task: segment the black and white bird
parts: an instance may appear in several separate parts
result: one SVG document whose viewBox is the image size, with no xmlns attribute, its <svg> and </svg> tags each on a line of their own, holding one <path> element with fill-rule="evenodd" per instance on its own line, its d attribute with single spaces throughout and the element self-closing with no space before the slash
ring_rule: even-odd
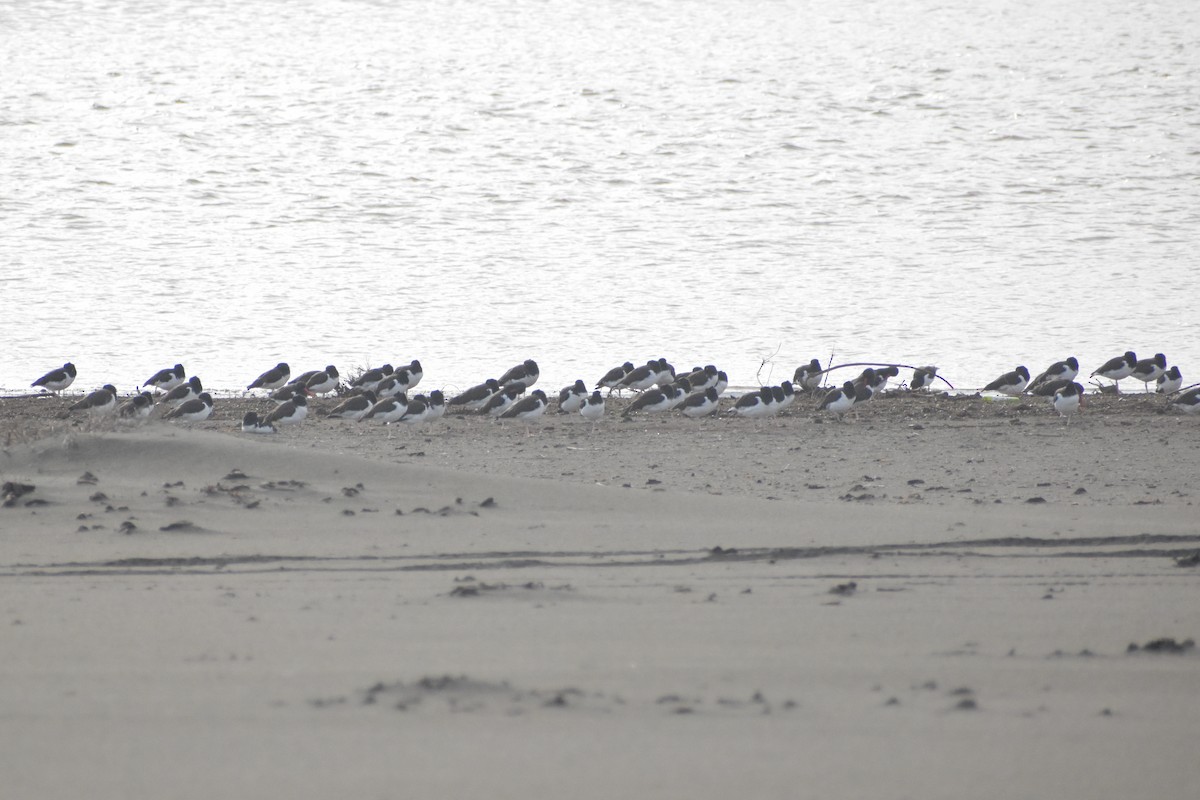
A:
<svg viewBox="0 0 1200 800">
<path fill-rule="evenodd" d="M 312 395 L 328 394 L 336 390 L 339 384 L 339 373 L 335 366 L 330 365 L 306 380 L 304 385 L 305 391 Z"/>
<path fill-rule="evenodd" d="M 1129 376 L 1146 384 L 1156 382 L 1161 375 L 1165 373 L 1167 366 L 1165 354 L 1159 353 L 1152 358 L 1139 360 Z"/>
<path fill-rule="evenodd" d="M 525 390 L 525 385 L 519 381 L 501 389 L 490 397 L 476 413 L 489 415 L 493 417 L 498 417 L 511 407 Z"/>
<path fill-rule="evenodd" d="M 1117 386 L 1121 380 L 1130 376 L 1137 364 L 1137 355 L 1132 351 L 1127 351 L 1124 355 L 1115 357 L 1106 362 L 1091 374 L 1091 377 L 1101 377 L 1113 380 Z"/>
<path fill-rule="evenodd" d="M 874 386 L 877 385 L 877 378 L 876 371 L 871 367 L 867 367 L 853 382 L 855 389 L 855 403 L 863 403 L 873 398 L 874 394 Z"/>
<path fill-rule="evenodd" d="M 467 411 L 479 411 L 494 394 L 500 390 L 500 383 L 495 379 L 488 379 L 483 383 L 476 385 L 453 397 L 446 402 L 448 407 L 461 407 Z"/>
<path fill-rule="evenodd" d="M 669 410 L 675 407 L 679 401 L 675 401 L 676 393 L 683 391 L 671 385 L 664 389 L 654 388 L 648 390 L 635 397 L 622 413 L 622 417 L 627 418 L 638 412 L 661 412 Z"/>
<path fill-rule="evenodd" d="M 1061 380 L 1074 381 L 1079 371 L 1079 362 L 1073 355 L 1062 361 L 1056 362 L 1030 381 L 1026 390 L 1032 392 L 1044 383 Z"/>
<path fill-rule="evenodd" d="M 1063 379 L 1058 380 L 1046 381 L 1039 384 L 1034 388 L 1031 383 L 1030 393 L 1037 396 L 1052 397 L 1061 389 L 1074 381 Z"/>
<path fill-rule="evenodd" d="M 532 391 L 530 395 L 514 403 L 499 415 L 499 419 L 514 419 L 529 423 L 541 417 L 548 405 L 548 400 L 544 391 L 537 389 Z"/>
<path fill-rule="evenodd" d="M 856 401 L 856 390 L 854 382 L 846 381 L 842 387 L 829 390 L 818 405 L 818 410 L 823 410 L 836 415 L 839 421 L 843 420 L 845 414 L 852 409 Z"/>
<path fill-rule="evenodd" d="M 376 386 L 375 393 L 380 399 L 395 396 L 399 394 L 406 394 L 415 387 L 414 376 L 407 368 L 402 368 L 383 378 Z"/>
<path fill-rule="evenodd" d="M 689 384 L 689 392 L 693 390 L 701 392 L 716 385 L 719 371 L 715 366 L 710 364 L 703 367 L 696 367 L 689 373 L 676 379 L 677 384 L 680 379 L 686 379 Z"/>
<path fill-rule="evenodd" d="M 288 384 L 276 389 L 270 393 L 269 398 L 279 403 L 288 401 L 301 394 L 307 396 L 306 391 L 302 382 L 289 382 Z"/>
<path fill-rule="evenodd" d="M 308 400 L 306 394 L 302 391 L 294 394 L 291 399 L 283 402 L 273 409 L 263 421 L 263 424 L 285 427 L 302 423 L 308 415 Z"/>
<path fill-rule="evenodd" d="M 153 398 L 150 392 L 143 391 L 138 394 L 126 400 L 117 407 L 118 417 L 125 420 L 138 421 L 148 418 L 154 406 Z"/>
<path fill-rule="evenodd" d="M 394 369 L 391 364 L 385 363 L 379 367 L 366 370 L 351 382 L 351 387 L 374 392 L 383 380 L 394 373 Z"/>
<path fill-rule="evenodd" d="M 408 366 L 395 370 L 399 373 L 402 372 L 406 378 L 408 387 L 405 391 L 408 391 L 420 384 L 423 378 L 424 372 L 423 367 L 418 359 L 413 359 Z"/>
<path fill-rule="evenodd" d="M 302 373 L 290 379 L 282 388 L 295 390 L 297 388 L 304 389 L 308 381 L 315 376 L 322 372 L 321 370 L 311 370 Z M 274 397 L 277 392 L 271 396 Z"/>
<path fill-rule="evenodd" d="M 367 390 L 347 398 L 326 415 L 331 418 L 346 419 L 358 421 L 370 411 L 378 399 L 372 391 Z"/>
<path fill-rule="evenodd" d="M 373 419 L 386 425 L 399 420 L 406 413 L 409 402 L 406 394 L 402 393 L 384 398 L 375 403 L 373 407 L 359 420 Z"/>
<path fill-rule="evenodd" d="M 1180 390 L 1183 384 L 1183 379 L 1178 366 L 1173 366 L 1157 379 L 1157 385 L 1156 392 L 1160 394 L 1172 394 Z"/>
<path fill-rule="evenodd" d="M 866 399 L 874 399 L 877 394 L 883 391 L 883 387 L 888 385 L 888 374 L 880 374 L 881 370 L 874 367 L 867 367 L 854 381 L 854 388 L 861 396 L 863 392 L 859 390 L 866 390 Z"/>
<path fill-rule="evenodd" d="M 675 382 L 663 390 L 664 395 L 669 402 L 668 410 L 672 410 L 676 408 L 684 402 L 691 392 L 691 384 L 687 378 L 677 378 Z"/>
<path fill-rule="evenodd" d="M 404 414 L 402 414 L 398 421 L 403 424 L 414 427 L 430 420 L 430 408 L 427 403 L 427 398 L 423 395 L 419 394 L 409 399 Z"/>
<path fill-rule="evenodd" d="M 192 375 L 187 381 L 172 389 L 159 399 L 159 403 L 165 407 L 177 407 L 182 404 L 198 397 L 203 391 L 203 386 L 198 376 Z"/>
<path fill-rule="evenodd" d="M 889 379 L 899 376 L 899 369 L 894 366 L 888 366 L 875 370 L 875 377 L 871 385 L 872 395 L 874 396 L 882 394 L 886 389 Z"/>
<path fill-rule="evenodd" d="M 143 389 L 148 388 L 154 391 L 166 392 L 183 383 L 187 376 L 183 365 L 177 363 L 174 367 L 160 370 L 141 385 Z"/>
<path fill-rule="evenodd" d="M 117 389 L 111 384 L 106 384 L 105 386 L 88 394 L 84 398 L 70 406 L 70 411 L 85 411 L 94 416 L 103 416 L 115 410 L 117 406 Z"/>
<path fill-rule="evenodd" d="M 428 409 L 428 421 L 434 421 L 441 418 L 445 415 L 447 409 L 445 397 L 441 390 L 433 390 L 430 394 L 426 402 Z"/>
<path fill-rule="evenodd" d="M 760 390 L 748 393 L 738 398 L 729 413 L 742 417 L 751 418 L 759 418 L 768 416 L 771 412 L 771 407 L 774 403 L 774 395 L 771 387 L 762 387 Z"/>
<path fill-rule="evenodd" d="M 819 388 L 823 378 L 823 374 L 821 365 L 818 359 L 814 358 L 807 365 L 803 365 L 797 368 L 794 374 L 793 380 L 793 384 L 804 391 L 814 391 Z"/>
<path fill-rule="evenodd" d="M 1054 394 L 1051 401 L 1059 415 L 1066 418 L 1066 424 L 1069 424 L 1071 416 L 1078 413 L 1082 402 L 1083 388 L 1080 384 L 1069 380 L 1066 385 L 1058 389 Z"/>
<path fill-rule="evenodd" d="M 558 393 L 557 413 L 574 413 L 579 410 L 589 393 L 583 380 L 579 379 L 571 386 L 565 387 Z"/>
<path fill-rule="evenodd" d="M 915 391 L 931 389 L 938 370 L 937 366 L 925 366 L 914 369 L 914 374 L 909 386 L 910 390 Z"/>
<path fill-rule="evenodd" d="M 1028 384 L 1030 376 L 1027 368 L 1023 365 L 1010 372 L 1006 373 L 983 387 L 983 391 L 994 391 L 1013 396 L 1019 396 Z"/>
<path fill-rule="evenodd" d="M 188 422 L 199 422 L 208 419 L 213 411 L 213 399 L 208 392 L 202 392 L 198 396 L 180 404 L 164 414 L 163 419 L 173 419 Z"/>
<path fill-rule="evenodd" d="M 783 381 L 781 385 L 772 388 L 773 401 L 770 406 L 770 415 L 778 414 L 794 402 L 796 395 L 793 384 L 789 381 Z"/>
<path fill-rule="evenodd" d="M 724 394 L 729 385 L 729 380 L 727 374 L 723 371 L 718 371 L 717 375 L 717 379 L 711 387 L 716 393 L 718 397 Z"/>
<path fill-rule="evenodd" d="M 76 366 L 72 363 L 68 362 L 61 367 L 50 371 L 33 382 L 30 386 L 43 388 L 52 393 L 58 393 L 69 387 L 75 380 L 77 373 Z"/>
<path fill-rule="evenodd" d="M 506 387 L 520 382 L 527 389 L 531 388 L 538 380 L 540 373 L 537 363 L 531 359 L 527 359 L 521 364 L 516 365 L 504 373 L 499 380 L 500 385 Z"/>
<path fill-rule="evenodd" d="M 658 360 L 655 386 L 662 387 L 672 384 L 676 376 L 675 368 L 664 357 Z"/>
<path fill-rule="evenodd" d="M 684 415 L 694 419 L 712 414 L 717 410 L 719 403 L 719 393 L 715 387 L 709 387 L 703 394 L 691 394 L 679 408 Z"/>
<path fill-rule="evenodd" d="M 604 416 L 606 402 L 598 389 L 590 395 L 581 407 L 579 412 L 582 417 L 594 423 Z"/>
<path fill-rule="evenodd" d="M 630 371 L 618 384 L 618 388 L 625 389 L 631 389 L 639 392 L 644 391 L 654 386 L 658 381 L 658 376 L 661 369 L 659 360 L 650 360 L 645 364 Z"/>
<path fill-rule="evenodd" d="M 261 422 L 256 412 L 251 411 L 244 414 L 241 426 L 242 432 L 256 434 L 274 434 L 276 430 L 273 425 L 268 424 Z"/>
<path fill-rule="evenodd" d="M 272 392 L 286 385 L 291 377 L 291 371 L 289 365 L 285 362 L 279 362 L 276 366 L 264 372 L 247 386 L 247 390 L 262 389 Z"/>
<path fill-rule="evenodd" d="M 619 388 L 626 375 L 634 370 L 634 366 L 632 362 L 626 361 L 625 363 L 608 371 L 596 384 L 596 388 L 607 388 L 610 394 L 614 390 Z"/>
<path fill-rule="evenodd" d="M 1200 386 L 1187 391 L 1172 400 L 1170 405 L 1180 410 L 1190 414 L 1195 414 L 1200 412 Z"/>
</svg>

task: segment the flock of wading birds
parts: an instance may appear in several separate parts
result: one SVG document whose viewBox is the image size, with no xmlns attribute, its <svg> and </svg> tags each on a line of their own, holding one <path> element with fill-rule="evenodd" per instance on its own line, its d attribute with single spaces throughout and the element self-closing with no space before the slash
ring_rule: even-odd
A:
<svg viewBox="0 0 1200 800">
<path fill-rule="evenodd" d="M 240 428 L 247 433 L 274 433 L 278 428 L 301 424 L 309 414 L 309 397 L 336 394 L 341 400 L 325 417 L 416 426 L 441 418 L 450 409 L 502 419 L 537 420 L 552 404 L 544 390 L 532 388 L 541 374 L 532 358 L 447 400 L 440 390 L 408 396 L 425 376 L 419 360 L 397 369 L 388 364 L 367 370 L 345 384 L 334 365 L 293 377 L 288 363 L 280 363 L 248 384 L 247 391 L 263 390 L 278 404 L 263 417 L 248 411 Z M 728 384 L 726 373 L 709 364 L 681 375 L 662 357 L 637 367 L 628 362 L 607 372 L 590 391 L 582 379 L 562 389 L 557 396 L 558 413 L 578 414 L 593 422 L 605 416 L 605 394 L 627 390 L 637 393 L 621 416 L 677 411 L 690 418 L 716 414 Z M 856 379 L 828 389 L 821 384 L 829 371 L 815 359 L 797 369 L 792 380 L 743 394 L 726 407 L 726 413 L 747 418 L 771 417 L 791 405 L 802 392 L 815 399 L 814 408 L 841 419 L 882 392 L 890 379 L 899 377 L 899 366 L 867 367 Z M 122 400 L 111 383 L 71 405 L 69 410 L 133 421 L 145 420 L 158 408 L 162 419 L 196 423 L 210 418 L 215 402 L 196 376 L 188 377 L 182 363 L 151 376 L 137 394 Z M 1029 394 L 1047 397 L 1055 410 L 1068 421 L 1080 409 L 1084 388 L 1076 381 L 1080 364 L 1071 356 L 1033 378 L 1023 365 L 987 384 L 982 391 L 1014 396 Z M 1178 367 L 1168 367 L 1164 354 L 1140 360 L 1130 351 L 1096 368 L 1091 376 L 1113 380 L 1113 390 L 1127 377 L 1156 386 L 1157 393 L 1172 396 L 1170 405 L 1188 413 L 1200 412 L 1200 387 L 1181 392 L 1183 380 Z M 77 368 L 70 362 L 34 381 L 32 385 L 57 395 L 75 381 Z M 913 391 L 929 390 L 938 379 L 937 366 L 916 367 L 906 389 Z"/>
</svg>

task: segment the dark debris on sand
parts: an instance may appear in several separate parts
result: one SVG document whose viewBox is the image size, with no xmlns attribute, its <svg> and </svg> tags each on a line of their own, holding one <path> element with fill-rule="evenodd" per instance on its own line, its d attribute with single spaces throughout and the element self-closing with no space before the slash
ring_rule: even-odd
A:
<svg viewBox="0 0 1200 800">
<path fill-rule="evenodd" d="M 36 486 L 32 484 L 26 484 L 13 481 L 7 481 L 0 488 L 0 495 L 3 499 L 3 507 L 13 507 L 19 498 L 35 491 Z"/>
<path fill-rule="evenodd" d="M 1135 643 L 1130 643 L 1127 648 L 1127 653 L 1143 652 L 1173 654 L 1184 654 L 1195 648 L 1195 641 L 1190 638 L 1178 642 L 1172 637 L 1162 637 L 1148 642 L 1140 646 Z"/>
</svg>

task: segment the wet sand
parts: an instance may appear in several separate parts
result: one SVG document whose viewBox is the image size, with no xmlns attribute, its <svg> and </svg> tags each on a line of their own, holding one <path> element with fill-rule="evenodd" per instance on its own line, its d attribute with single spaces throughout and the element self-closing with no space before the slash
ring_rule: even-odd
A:
<svg viewBox="0 0 1200 800">
<path fill-rule="evenodd" d="M 416 432 L 320 418 L 270 437 L 236 433 L 243 411 L 270 407 L 260 399 L 219 400 L 213 420 L 192 426 L 153 421 L 131 429 L 66 414 L 67 398 L 0 400 L 0 479 L 35 488 L 0 509 L 0 622 L 6 655 L 0 687 L 0 761 L 13 797 L 180 797 L 450 796 L 705 797 L 884 796 L 888 797 L 1193 796 L 1200 788 L 1191 739 L 1200 721 L 1194 693 L 1200 660 L 1185 642 L 1200 633 L 1195 476 L 1200 473 L 1200 420 L 1165 411 L 1161 397 L 1098 397 L 1067 427 L 1044 402 L 899 396 L 873 401 L 849 424 L 817 417 L 803 399 L 775 420 L 657 418 L 590 422 L 548 414 L 533 426 L 454 416 Z"/>
</svg>

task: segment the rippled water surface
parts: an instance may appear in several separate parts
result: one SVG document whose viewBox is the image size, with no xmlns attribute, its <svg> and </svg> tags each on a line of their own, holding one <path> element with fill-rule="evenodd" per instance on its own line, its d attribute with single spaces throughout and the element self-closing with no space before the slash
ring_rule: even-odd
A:
<svg viewBox="0 0 1200 800">
<path fill-rule="evenodd" d="M 976 386 L 1022 362 L 1035 370 L 1072 353 L 1088 368 L 1127 349 L 1166 352 L 1191 381 L 1200 378 L 1200 236 L 1200 4 L 1190 2 L 903 0 L 841 2 L 622 0 L 601 1 L 111 0 L 29 0 L 0 8 L 0 339 L 0 387 L 18 389 L 69 358 L 80 367 L 79 387 L 109 382 L 125 389 L 179 360 L 213 387 L 235 389 L 281 358 L 299 369 L 422 360 L 431 385 L 465 386 L 534 356 L 552 386 L 665 354 L 679 367 L 717 362 L 739 383 L 782 379 L 811 357 L 935 363 L 960 386 Z"/>
</svg>

